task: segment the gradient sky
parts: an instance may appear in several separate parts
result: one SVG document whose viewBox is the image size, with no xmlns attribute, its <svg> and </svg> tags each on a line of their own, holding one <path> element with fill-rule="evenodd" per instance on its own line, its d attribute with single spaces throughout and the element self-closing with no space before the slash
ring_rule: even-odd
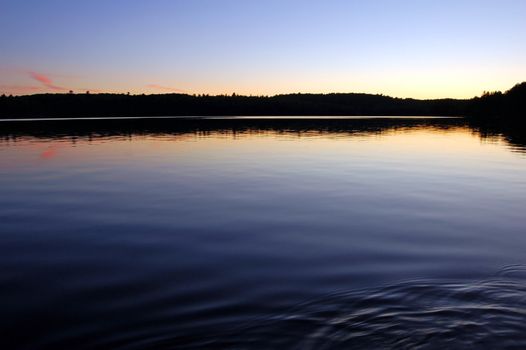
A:
<svg viewBox="0 0 526 350">
<path fill-rule="evenodd" d="M 471 97 L 485 90 L 506 90 L 526 78 L 526 0 L 520 0 L 346 0 L 88 0 L 0 0 L 0 93 L 19 94 L 73 91 L 151 93 L 180 92 L 219 94 L 228 93 L 267 95 L 297 92 L 356 92 L 379 93 L 402 97 L 432 98 L 447 97 Z"/>
</svg>

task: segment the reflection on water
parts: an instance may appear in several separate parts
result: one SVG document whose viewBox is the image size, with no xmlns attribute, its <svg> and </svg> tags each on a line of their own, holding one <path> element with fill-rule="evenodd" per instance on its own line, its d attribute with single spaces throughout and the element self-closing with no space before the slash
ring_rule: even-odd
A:
<svg viewBox="0 0 526 350">
<path fill-rule="evenodd" d="M 0 322 L 2 348 L 144 349 L 149 348 L 366 348 L 523 347 L 525 343 L 524 269 L 526 186 L 526 145 L 519 129 L 473 125 L 459 119 L 435 120 L 132 120 L 2 123 L 0 131 L 0 288 L 3 317 Z"/>
<path fill-rule="evenodd" d="M 517 152 L 526 153 L 526 126 L 525 122 L 518 123 L 513 123 L 471 123 L 471 126 L 476 133 L 484 140 L 504 139 L 511 150 Z"/>
<path fill-rule="evenodd" d="M 13 120 L 0 124 L 0 137 L 7 141 L 30 137 L 57 139 L 75 142 L 79 137 L 90 140 L 105 137 L 131 137 L 140 135 L 171 136 L 186 134 L 200 135 L 219 134 L 241 135 L 270 132 L 293 135 L 300 137 L 316 135 L 335 136 L 350 136 L 364 134 L 370 135 L 402 130 L 417 130 L 422 128 L 445 131 L 454 128 L 462 128 L 470 131 L 486 141 L 494 141 L 505 140 L 511 149 L 521 152 L 526 152 L 526 128 L 524 124 L 512 124 L 478 123 L 459 118 L 409 117 L 361 119 L 357 117 L 349 119 L 328 119 L 312 117 L 306 118 L 257 118 L 253 117 L 237 118 L 222 118 L 192 118 L 184 119 L 162 118 L 140 119 L 142 118 L 78 119 L 61 120 L 57 119 L 22 121 Z"/>
</svg>

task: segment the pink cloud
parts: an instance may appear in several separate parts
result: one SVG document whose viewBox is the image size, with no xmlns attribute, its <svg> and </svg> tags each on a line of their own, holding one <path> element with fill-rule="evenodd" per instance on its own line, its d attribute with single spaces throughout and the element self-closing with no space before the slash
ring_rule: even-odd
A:
<svg viewBox="0 0 526 350">
<path fill-rule="evenodd" d="M 146 87 L 159 90 L 170 92 L 178 92 L 185 93 L 186 91 L 181 89 L 170 87 L 160 85 L 156 84 L 147 84 Z"/>
<path fill-rule="evenodd" d="M 35 92 L 41 90 L 41 86 L 20 85 L 0 85 L 0 92 L 5 93 L 21 94 Z"/>
<path fill-rule="evenodd" d="M 53 90 L 62 91 L 66 90 L 66 88 L 55 85 L 51 79 L 47 76 L 43 74 L 34 72 L 28 72 L 31 77 L 31 78 L 39 82 L 46 87 Z"/>
</svg>

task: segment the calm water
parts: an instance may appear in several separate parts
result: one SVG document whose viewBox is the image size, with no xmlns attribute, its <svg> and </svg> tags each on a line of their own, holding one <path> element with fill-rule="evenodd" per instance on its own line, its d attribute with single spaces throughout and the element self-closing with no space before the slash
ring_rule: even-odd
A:
<svg viewBox="0 0 526 350">
<path fill-rule="evenodd" d="M 463 120 L 376 120 L 290 121 L 254 120 L 134 121 L 89 121 L 4 123 L 0 124 L 0 243 L 1 347 L 7 349 L 80 349 L 215 348 L 219 349 L 432 348 L 524 348 L 526 344 L 526 172 L 526 142 L 516 129 L 513 134 L 471 127 Z"/>
</svg>

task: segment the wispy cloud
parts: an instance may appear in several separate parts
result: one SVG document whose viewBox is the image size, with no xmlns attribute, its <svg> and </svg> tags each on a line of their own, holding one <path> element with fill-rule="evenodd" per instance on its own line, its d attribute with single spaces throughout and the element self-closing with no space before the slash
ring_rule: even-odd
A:
<svg viewBox="0 0 526 350">
<path fill-rule="evenodd" d="M 39 86 L 25 85 L 0 85 L 0 92 L 4 93 L 4 92 L 17 94 L 21 94 L 35 92 L 40 91 L 42 88 Z"/>
<path fill-rule="evenodd" d="M 66 88 L 59 86 L 55 85 L 50 77 L 46 75 L 40 73 L 34 72 L 29 72 L 30 77 L 35 80 L 39 82 L 45 87 L 49 88 L 49 89 L 58 91 L 62 91 L 66 90 Z"/>
<path fill-rule="evenodd" d="M 156 84 L 147 84 L 146 87 L 163 91 L 170 92 L 175 92 L 186 93 L 187 91 L 180 89 L 177 88 L 164 86 Z"/>
</svg>

